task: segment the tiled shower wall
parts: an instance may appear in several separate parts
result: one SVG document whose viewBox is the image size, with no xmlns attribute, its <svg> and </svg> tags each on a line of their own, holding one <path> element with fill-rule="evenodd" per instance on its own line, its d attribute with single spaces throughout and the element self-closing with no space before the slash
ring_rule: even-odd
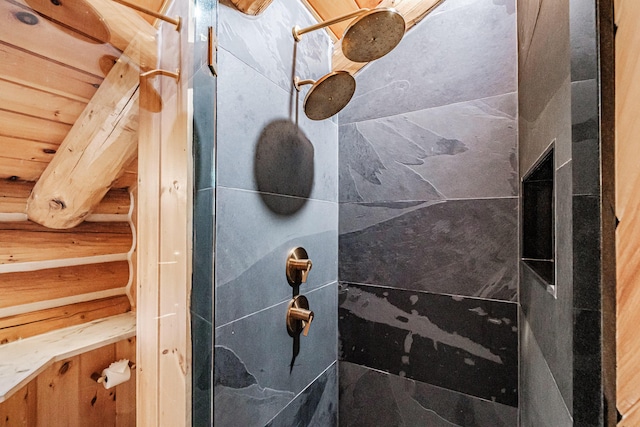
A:
<svg viewBox="0 0 640 427">
<path fill-rule="evenodd" d="M 305 91 L 298 96 L 291 83 L 294 73 L 304 79 L 317 79 L 330 70 L 330 40 L 324 32 L 308 33 L 295 48 L 291 30 L 294 25 L 310 25 L 314 20 L 299 1 L 276 0 L 259 16 L 247 16 L 223 4 L 218 5 L 218 32 L 217 139 L 215 250 L 214 371 L 214 426 L 275 426 L 306 425 L 331 426 L 337 424 L 337 267 L 338 217 L 337 124 L 330 120 L 311 122 L 300 110 Z M 288 252 L 296 246 L 304 246 L 314 264 L 308 280 L 298 291 L 307 297 L 315 314 L 308 337 L 293 338 L 288 335 L 285 320 L 288 303 L 296 291 L 286 281 L 285 264 Z"/>
<path fill-rule="evenodd" d="M 522 310 L 521 325 L 521 425 L 526 426 L 603 426 L 603 412 L 601 366 L 601 333 L 600 230 L 599 111 L 596 0 L 563 0 L 552 2 L 518 2 L 520 75 L 519 80 L 520 168 L 523 176 L 551 142 L 555 140 L 555 192 L 556 276 L 557 296 L 552 296 L 526 265 L 521 267 L 520 297 Z"/>
<path fill-rule="evenodd" d="M 340 399 L 340 426 L 396 425 L 447 425 L 516 426 L 518 397 L 518 221 L 516 5 L 514 0 L 484 1 L 448 0 L 409 32 L 393 52 L 363 69 L 356 77 L 358 87 L 351 103 L 339 116 L 340 164 L 339 315 Z"/>
</svg>

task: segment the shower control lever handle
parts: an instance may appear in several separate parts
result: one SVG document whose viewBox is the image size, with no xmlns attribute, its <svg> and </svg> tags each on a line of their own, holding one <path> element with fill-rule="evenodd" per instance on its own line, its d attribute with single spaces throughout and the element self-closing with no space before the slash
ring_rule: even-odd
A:
<svg viewBox="0 0 640 427">
<path fill-rule="evenodd" d="M 290 314 L 293 318 L 297 320 L 302 321 L 303 329 L 303 336 L 307 336 L 312 322 L 314 317 L 314 312 L 309 310 L 298 308 L 293 308 L 293 306 L 290 310 Z"/>
<path fill-rule="evenodd" d="M 295 337 L 302 332 L 304 336 L 308 335 L 310 327 L 315 315 L 314 312 L 309 309 L 309 303 L 307 299 L 304 295 L 298 295 L 291 300 L 288 306 L 286 316 L 286 324 L 289 335 Z"/>
<path fill-rule="evenodd" d="M 286 261 L 286 276 L 288 281 L 291 286 L 295 286 L 306 282 L 310 271 L 312 267 L 312 263 L 305 249 L 301 247 L 297 247 L 290 251 Z"/>
</svg>

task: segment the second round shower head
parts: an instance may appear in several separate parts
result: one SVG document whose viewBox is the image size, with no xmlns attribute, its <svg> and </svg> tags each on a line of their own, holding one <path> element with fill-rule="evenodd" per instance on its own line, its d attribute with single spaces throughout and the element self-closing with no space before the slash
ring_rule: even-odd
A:
<svg viewBox="0 0 640 427">
<path fill-rule="evenodd" d="M 351 99 L 355 91 L 356 83 L 352 75 L 346 71 L 336 71 L 326 75 L 316 81 L 308 80 L 299 81 L 298 79 L 294 80 L 295 87 L 299 90 L 299 85 L 312 84 L 311 88 L 307 94 L 304 101 L 304 109 L 306 116 L 313 120 L 324 120 L 336 114 L 344 108 Z"/>
</svg>

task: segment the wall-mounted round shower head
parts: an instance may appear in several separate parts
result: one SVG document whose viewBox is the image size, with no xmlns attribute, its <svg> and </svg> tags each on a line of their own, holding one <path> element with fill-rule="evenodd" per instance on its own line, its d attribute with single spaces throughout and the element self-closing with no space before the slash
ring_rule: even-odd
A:
<svg viewBox="0 0 640 427">
<path fill-rule="evenodd" d="M 344 33 L 342 40 L 342 49 L 345 57 L 355 62 L 369 62 L 377 59 L 385 55 L 395 48 L 401 40 L 404 35 L 406 28 L 406 24 L 404 18 L 395 10 L 391 8 L 379 8 L 370 10 L 353 21 L 347 28 Z"/>
<path fill-rule="evenodd" d="M 346 106 L 351 99 L 355 91 L 356 83 L 352 75 L 346 71 L 336 71 L 326 75 L 314 82 L 311 88 L 307 94 L 304 101 L 304 110 L 306 115 L 313 120 L 324 120 L 336 114 Z M 304 81 L 300 84 L 305 84 L 311 81 Z"/>
</svg>

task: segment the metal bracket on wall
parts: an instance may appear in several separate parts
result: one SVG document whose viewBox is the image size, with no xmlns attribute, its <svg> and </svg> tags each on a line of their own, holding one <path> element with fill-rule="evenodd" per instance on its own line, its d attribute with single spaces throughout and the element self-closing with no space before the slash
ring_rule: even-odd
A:
<svg viewBox="0 0 640 427">
<path fill-rule="evenodd" d="M 214 55 L 214 51 L 217 51 L 218 46 L 217 39 L 213 31 L 213 27 L 209 26 L 208 29 L 208 42 L 209 46 L 208 51 L 208 66 L 213 76 L 218 76 L 218 71 L 216 61 Z"/>
</svg>

